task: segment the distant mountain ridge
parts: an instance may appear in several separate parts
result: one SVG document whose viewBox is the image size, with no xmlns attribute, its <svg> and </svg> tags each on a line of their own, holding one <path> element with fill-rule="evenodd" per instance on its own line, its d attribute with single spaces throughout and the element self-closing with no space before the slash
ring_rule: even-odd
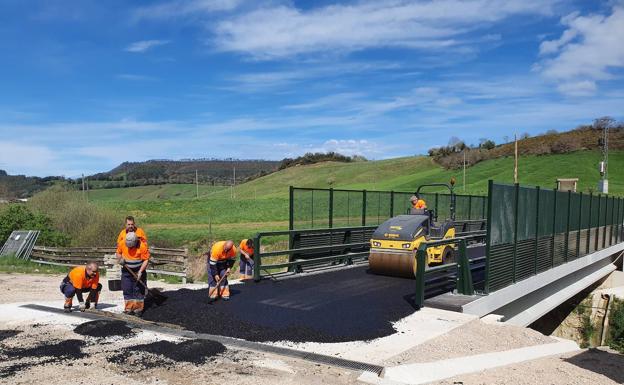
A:
<svg viewBox="0 0 624 385">
<path fill-rule="evenodd" d="M 195 183 L 196 173 L 200 184 L 227 185 L 234 183 L 241 183 L 277 171 L 281 161 L 225 159 L 197 159 L 165 160 L 159 159 L 140 162 L 124 162 L 110 171 L 87 176 L 88 181 L 93 182 L 92 188 L 106 188 L 155 184 L 176 183 Z"/>
</svg>

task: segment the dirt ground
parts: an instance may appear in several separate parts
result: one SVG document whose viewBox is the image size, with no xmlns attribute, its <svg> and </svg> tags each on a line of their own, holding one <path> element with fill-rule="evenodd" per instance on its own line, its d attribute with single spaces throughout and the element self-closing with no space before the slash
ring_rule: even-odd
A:
<svg viewBox="0 0 624 385">
<path fill-rule="evenodd" d="M 205 358 L 196 353 L 182 354 L 185 346 L 194 346 L 196 340 L 183 340 L 138 329 L 121 330 L 122 336 L 91 332 L 84 325 L 76 330 L 83 320 L 77 319 L 69 323 L 0 321 L 0 384 L 65 384 L 69 383 L 94 385 L 127 384 L 169 384 L 173 385 L 237 383 L 242 384 L 357 384 L 360 373 L 348 370 L 270 354 L 233 349 L 222 350 L 217 346 L 208 348 Z M 536 360 L 456 377 L 442 381 L 436 384 L 613 384 L 624 383 L 624 356 L 611 351 L 594 349 Z M 475 320 L 446 334 L 429 341 L 387 361 L 386 366 L 410 362 L 422 362 L 482 353 L 488 351 L 498 351 L 552 342 L 550 338 L 530 330 L 505 326 L 487 326 Z M 58 286 L 62 277 L 57 276 L 0 274 L 0 304 L 40 301 L 62 301 Z M 104 291 L 100 302 L 119 303 L 122 294 Z M 158 282 L 151 285 L 169 290 L 182 286 Z"/>
</svg>

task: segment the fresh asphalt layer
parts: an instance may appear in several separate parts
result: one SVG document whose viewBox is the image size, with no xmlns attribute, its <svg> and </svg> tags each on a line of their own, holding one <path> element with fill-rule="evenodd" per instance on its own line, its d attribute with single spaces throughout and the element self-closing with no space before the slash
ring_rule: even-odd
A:
<svg viewBox="0 0 624 385">
<path fill-rule="evenodd" d="M 218 300 L 210 303 L 207 289 L 197 290 L 184 289 L 164 292 L 169 298 L 161 307 L 149 303 L 143 317 L 147 320 L 178 325 L 188 330 L 245 339 L 250 341 L 265 342 L 286 340 L 296 342 L 340 342 L 369 340 L 390 335 L 395 332 L 392 323 L 413 313 L 415 309 L 413 303 L 415 280 L 369 274 L 366 266 L 352 268 L 276 281 L 247 282 L 230 286 L 231 301 Z"/>
</svg>

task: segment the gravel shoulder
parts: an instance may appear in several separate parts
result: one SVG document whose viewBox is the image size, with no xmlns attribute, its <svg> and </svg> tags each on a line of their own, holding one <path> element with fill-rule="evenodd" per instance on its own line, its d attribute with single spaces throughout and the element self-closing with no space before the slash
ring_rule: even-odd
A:
<svg viewBox="0 0 624 385">
<path fill-rule="evenodd" d="M 537 345 L 552 343 L 556 342 L 556 340 L 531 329 L 503 324 L 487 324 L 479 320 L 476 320 L 458 327 L 445 334 L 428 341 L 387 360 L 384 364 L 390 366 L 413 363 L 423 363 L 485 353 L 496 352 Z"/>
</svg>

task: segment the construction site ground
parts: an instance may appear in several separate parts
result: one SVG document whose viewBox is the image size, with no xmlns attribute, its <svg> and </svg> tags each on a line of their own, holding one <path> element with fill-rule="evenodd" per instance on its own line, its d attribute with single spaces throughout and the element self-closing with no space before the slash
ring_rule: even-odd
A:
<svg viewBox="0 0 624 385">
<path fill-rule="evenodd" d="M 223 318 L 203 318 L 202 322 L 222 322 L 232 328 L 257 328 L 262 331 L 247 339 L 278 346 L 380 365 L 387 369 L 381 379 L 373 374 L 276 354 L 228 347 L 206 339 L 185 338 L 144 329 L 135 324 L 121 321 L 98 321 L 52 312 L 44 312 L 21 307 L 25 304 L 37 304 L 59 309 L 63 302 L 58 287 L 62 276 L 0 274 L 0 383 L 15 384 L 64 384 L 68 382 L 90 384 L 190 384 L 194 383 L 287 384 L 425 383 L 428 377 L 411 373 L 433 373 L 445 368 L 446 377 L 432 377 L 435 384 L 615 384 L 624 382 L 624 356 L 608 350 L 582 350 L 528 329 L 484 322 L 471 316 L 428 308 L 414 313 L 407 295 L 399 290 L 404 284 L 405 290 L 413 290 L 413 281 L 380 283 L 380 290 L 375 290 L 365 282 L 349 282 L 348 273 L 340 280 L 326 281 L 329 276 L 322 275 L 312 280 L 325 283 L 315 290 L 330 292 L 338 287 L 347 293 L 354 286 L 351 296 L 362 293 L 358 306 L 373 312 L 390 291 L 399 291 L 387 298 L 391 311 L 385 325 L 380 314 L 371 317 L 372 331 L 365 329 L 366 314 L 357 312 L 354 305 L 346 306 L 347 297 L 338 295 L 334 303 L 317 303 L 314 288 L 306 287 L 305 278 L 272 283 L 233 285 L 234 295 L 229 303 L 218 302 L 210 305 L 198 299 L 207 295 L 206 285 L 175 285 L 158 282 L 151 285 L 163 289 L 170 298 L 158 311 L 168 315 L 176 303 L 195 298 L 192 302 L 197 312 L 213 312 Z M 120 313 L 122 301 L 121 292 L 110 292 L 105 288 L 100 301 L 107 312 Z M 341 321 L 339 328 L 331 329 L 328 322 L 315 329 L 316 321 L 324 316 Z M 279 318 L 285 314 L 290 321 L 283 325 L 277 320 L 268 320 L 267 310 L 272 317 Z M 279 333 L 288 336 L 289 329 L 294 330 L 289 341 L 271 337 Z M 159 312 L 149 308 L 144 318 L 151 319 Z M 315 311 L 320 312 L 319 318 L 301 316 Z M 452 369 L 460 370 L 464 366 L 469 368 L 454 377 Z M 209 323 L 200 332 L 215 332 Z M 189 310 L 178 319 L 198 314 Z M 351 333 L 346 327 L 352 322 L 355 327 Z M 310 332 L 320 338 L 306 339 Z M 259 313 L 258 323 L 254 322 L 254 313 Z M 242 306 L 254 302 L 256 307 Z"/>
</svg>

